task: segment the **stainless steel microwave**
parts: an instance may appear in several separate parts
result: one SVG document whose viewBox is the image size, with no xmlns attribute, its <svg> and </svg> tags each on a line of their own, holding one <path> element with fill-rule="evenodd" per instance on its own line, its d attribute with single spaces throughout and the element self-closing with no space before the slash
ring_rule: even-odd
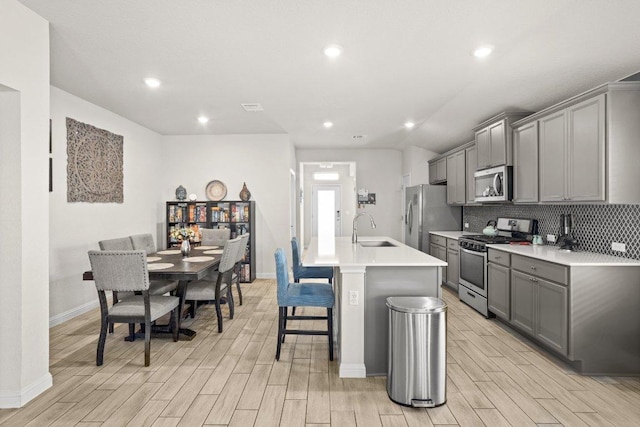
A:
<svg viewBox="0 0 640 427">
<path fill-rule="evenodd" d="M 500 166 L 492 168 L 477 171 L 474 173 L 475 189 L 475 195 L 474 200 L 477 202 L 509 202 L 512 198 L 512 190 L 513 174 L 511 166 Z"/>
</svg>

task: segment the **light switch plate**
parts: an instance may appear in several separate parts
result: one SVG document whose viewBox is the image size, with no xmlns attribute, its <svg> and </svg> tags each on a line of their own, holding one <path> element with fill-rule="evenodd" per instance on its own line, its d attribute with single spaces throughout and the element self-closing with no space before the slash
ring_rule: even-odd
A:
<svg viewBox="0 0 640 427">
<path fill-rule="evenodd" d="M 469 223 L 467 222 L 464 223 L 464 228 L 469 228 Z"/>
<path fill-rule="evenodd" d="M 550 243 L 555 243 L 556 241 L 556 236 L 553 234 L 547 234 L 547 241 Z"/>
</svg>

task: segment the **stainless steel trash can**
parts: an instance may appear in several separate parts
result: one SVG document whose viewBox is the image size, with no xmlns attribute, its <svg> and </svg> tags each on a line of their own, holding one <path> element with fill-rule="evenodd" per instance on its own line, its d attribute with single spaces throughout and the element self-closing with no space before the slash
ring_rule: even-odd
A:
<svg viewBox="0 0 640 427">
<path fill-rule="evenodd" d="M 441 299 L 430 297 L 387 297 L 389 330 L 387 391 L 391 400 L 402 405 L 418 407 L 432 407 L 444 404 L 446 400 L 446 319 L 447 306 Z"/>
</svg>

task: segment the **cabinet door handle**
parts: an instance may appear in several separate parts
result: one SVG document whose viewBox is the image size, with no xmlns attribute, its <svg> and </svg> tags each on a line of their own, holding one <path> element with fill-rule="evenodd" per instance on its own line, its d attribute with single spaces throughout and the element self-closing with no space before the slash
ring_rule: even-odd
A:
<svg viewBox="0 0 640 427">
<path fill-rule="evenodd" d="M 536 270 L 536 267 L 534 266 L 529 267 L 533 270 Z"/>
<path fill-rule="evenodd" d="M 476 298 L 476 296 L 470 292 L 467 291 L 467 294 L 472 297 L 475 298 Z"/>
<path fill-rule="evenodd" d="M 529 278 L 530 281 L 534 282 L 538 282 L 538 280 L 534 278 Z"/>
</svg>

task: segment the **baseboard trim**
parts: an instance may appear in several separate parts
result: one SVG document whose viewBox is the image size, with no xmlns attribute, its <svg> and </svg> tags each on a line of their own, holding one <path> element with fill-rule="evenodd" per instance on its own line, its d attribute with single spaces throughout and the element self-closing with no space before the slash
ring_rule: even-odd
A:
<svg viewBox="0 0 640 427">
<path fill-rule="evenodd" d="M 340 378 L 362 378 L 366 377 L 366 368 L 364 364 L 347 364 L 341 363 L 339 366 L 339 374 Z"/>
<path fill-rule="evenodd" d="M 273 273 L 260 273 L 256 274 L 256 277 L 259 279 L 276 279 L 276 275 L 275 272 Z"/>
<path fill-rule="evenodd" d="M 65 322 L 75 317 L 85 313 L 99 306 L 99 302 L 96 298 L 96 300 L 89 302 L 77 307 L 67 311 L 54 316 L 49 318 L 49 326 L 50 328 Z"/>
<path fill-rule="evenodd" d="M 47 373 L 20 392 L 8 393 L 0 395 L 0 408 L 19 408 L 24 406 L 30 401 L 48 389 L 52 386 L 52 376 L 48 371 Z"/>
</svg>

